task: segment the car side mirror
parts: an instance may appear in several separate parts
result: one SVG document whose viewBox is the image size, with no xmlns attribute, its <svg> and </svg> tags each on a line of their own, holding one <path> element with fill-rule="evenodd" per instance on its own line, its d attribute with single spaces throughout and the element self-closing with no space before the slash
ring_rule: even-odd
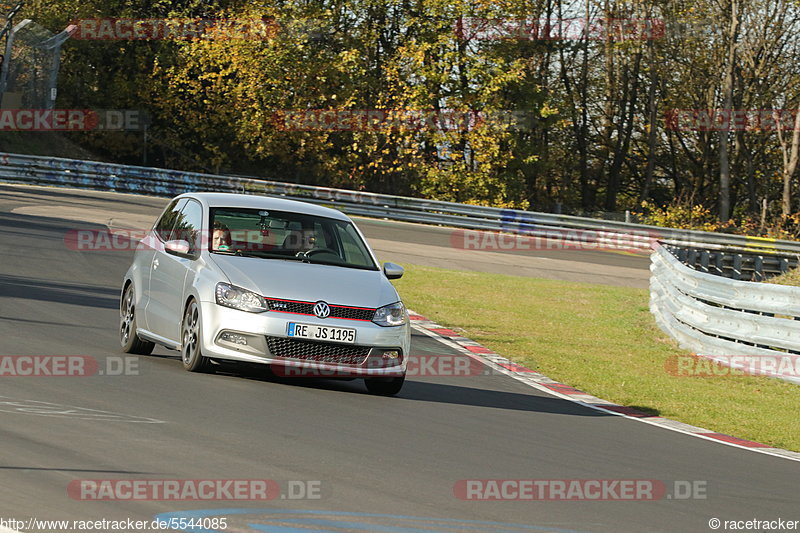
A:
<svg viewBox="0 0 800 533">
<path fill-rule="evenodd" d="M 401 266 L 390 262 L 386 262 L 383 266 L 383 271 L 385 275 L 388 279 L 398 279 L 402 277 L 404 273 L 404 268 Z"/>
<path fill-rule="evenodd" d="M 192 257 L 192 253 L 190 251 L 191 246 L 188 241 L 182 240 L 170 240 L 165 243 L 164 248 L 166 253 L 177 256 L 187 258 Z"/>
</svg>

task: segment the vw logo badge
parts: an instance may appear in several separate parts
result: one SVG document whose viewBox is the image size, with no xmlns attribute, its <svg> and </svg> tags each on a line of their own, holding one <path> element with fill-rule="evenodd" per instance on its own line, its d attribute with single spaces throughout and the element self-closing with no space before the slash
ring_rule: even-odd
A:
<svg viewBox="0 0 800 533">
<path fill-rule="evenodd" d="M 313 310 L 316 317 L 321 318 L 327 318 L 330 314 L 330 308 L 328 304 L 324 301 L 320 301 L 315 304 Z"/>
</svg>

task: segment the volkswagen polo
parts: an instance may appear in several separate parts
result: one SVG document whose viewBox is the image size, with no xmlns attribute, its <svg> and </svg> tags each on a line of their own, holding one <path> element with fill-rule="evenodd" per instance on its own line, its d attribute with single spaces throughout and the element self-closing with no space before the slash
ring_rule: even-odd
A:
<svg viewBox="0 0 800 533">
<path fill-rule="evenodd" d="M 156 344 L 180 351 L 183 367 L 192 372 L 211 372 L 220 360 L 267 364 L 281 372 L 302 370 L 301 374 L 328 377 L 363 378 L 371 394 L 391 395 L 399 392 L 404 382 L 410 343 L 410 326 L 407 312 L 390 280 L 402 277 L 403 267 L 387 262 L 381 266 L 356 225 L 342 212 L 308 203 L 260 196 L 217 193 L 189 193 L 173 198 L 138 247 L 122 284 L 120 311 L 120 343 L 125 353 L 149 354 Z"/>
</svg>

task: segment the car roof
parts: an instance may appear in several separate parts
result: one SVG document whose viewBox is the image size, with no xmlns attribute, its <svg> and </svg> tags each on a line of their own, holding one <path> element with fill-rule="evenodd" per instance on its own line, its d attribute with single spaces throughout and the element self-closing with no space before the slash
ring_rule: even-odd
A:
<svg viewBox="0 0 800 533">
<path fill-rule="evenodd" d="M 343 220 L 350 220 L 345 214 L 337 210 L 306 202 L 270 196 L 228 193 L 194 192 L 180 195 L 179 198 L 187 197 L 196 198 L 208 207 L 221 207 L 244 208 L 286 211 Z"/>
</svg>

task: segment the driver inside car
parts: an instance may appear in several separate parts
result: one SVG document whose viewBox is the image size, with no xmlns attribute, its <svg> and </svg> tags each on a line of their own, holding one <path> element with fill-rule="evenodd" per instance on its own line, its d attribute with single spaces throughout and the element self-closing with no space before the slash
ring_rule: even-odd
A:
<svg viewBox="0 0 800 533">
<path fill-rule="evenodd" d="M 317 241 L 315 233 L 313 230 L 290 230 L 284 239 L 282 246 L 284 250 L 290 251 L 296 254 L 300 253 L 304 253 L 315 248 L 316 241 Z"/>
<path fill-rule="evenodd" d="M 213 225 L 212 240 L 212 250 L 225 251 L 229 250 L 232 243 L 231 233 L 228 227 L 216 220 Z"/>
</svg>

